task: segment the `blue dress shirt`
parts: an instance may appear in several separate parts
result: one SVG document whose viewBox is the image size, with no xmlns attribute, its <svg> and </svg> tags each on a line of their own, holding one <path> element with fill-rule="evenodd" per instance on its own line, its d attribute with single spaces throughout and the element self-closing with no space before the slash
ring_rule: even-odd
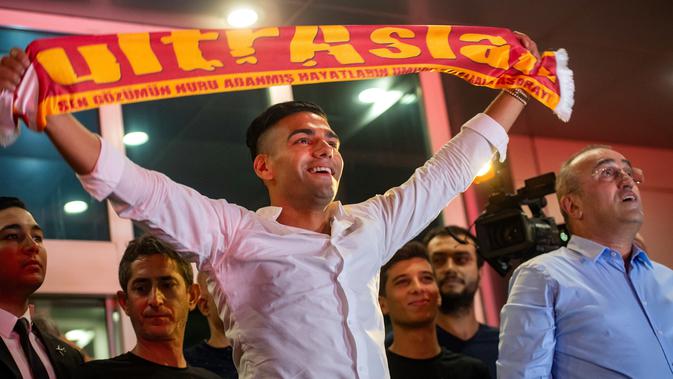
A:
<svg viewBox="0 0 673 379">
<path fill-rule="evenodd" d="M 650 260 L 645 252 L 635 246 L 628 272 L 620 253 L 581 237 L 573 236 L 567 247 L 533 258 L 516 269 L 510 281 L 510 291 L 507 303 L 502 309 L 499 357 L 497 362 L 498 378 L 673 378 L 673 270 Z"/>
</svg>

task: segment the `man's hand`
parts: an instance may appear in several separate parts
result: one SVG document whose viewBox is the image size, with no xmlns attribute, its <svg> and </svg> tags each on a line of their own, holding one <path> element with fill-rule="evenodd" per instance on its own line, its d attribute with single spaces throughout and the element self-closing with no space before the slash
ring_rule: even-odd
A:
<svg viewBox="0 0 673 379">
<path fill-rule="evenodd" d="M 19 84 L 23 75 L 30 64 L 28 57 L 21 49 L 16 48 L 12 48 L 8 56 L 3 56 L 0 62 L 0 90 L 8 90 L 6 91 L 14 92 Z"/>
<path fill-rule="evenodd" d="M 532 53 L 538 61 L 539 61 L 541 57 L 537 47 L 537 45 L 530 37 L 523 33 L 517 31 L 513 31 L 513 32 L 524 47 Z"/>
</svg>

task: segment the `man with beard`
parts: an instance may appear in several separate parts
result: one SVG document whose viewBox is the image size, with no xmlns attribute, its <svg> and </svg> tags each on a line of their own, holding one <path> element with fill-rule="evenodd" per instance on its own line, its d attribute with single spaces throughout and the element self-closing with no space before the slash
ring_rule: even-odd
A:
<svg viewBox="0 0 673 379">
<path fill-rule="evenodd" d="M 502 310 L 498 376 L 502 378 L 673 378 L 673 270 L 650 260 L 647 254 L 634 240 L 641 226 L 644 216 L 639 185 L 643 180 L 642 171 L 636 168 L 621 154 L 605 146 L 589 146 L 567 160 L 560 169 L 556 191 L 562 213 L 572 235 L 567 246 L 531 259 L 517 268 L 510 281 L 509 297 Z"/>
<path fill-rule="evenodd" d="M 386 351 L 391 379 L 422 378 L 426 379 L 445 378 L 489 378 L 488 369 L 477 359 L 458 354 L 440 346 L 437 341 L 435 321 L 440 300 L 438 287 L 424 246 L 418 242 L 412 241 L 403 246 L 381 270 L 380 278 L 379 301 L 382 312 L 390 317 L 395 338 L 393 343 Z"/>
<path fill-rule="evenodd" d="M 476 318 L 473 305 L 475 293 L 479 287 L 480 277 L 480 269 L 484 262 L 483 258 L 477 254 L 476 245 L 476 238 L 467 230 L 457 226 L 445 226 L 432 229 L 424 238 L 432 266 L 436 275 L 442 300 L 437 321 L 437 333 L 439 344 L 453 351 L 479 359 L 487 365 L 492 378 L 496 377 L 496 363 L 498 351 L 498 329 L 479 323 Z"/>
<path fill-rule="evenodd" d="M 184 333 L 189 311 L 195 308 L 199 295 L 198 285 L 193 284 L 193 272 L 190 264 L 171 247 L 153 236 L 144 236 L 130 242 L 121 260 L 119 267 L 119 280 L 122 290 L 118 291 L 117 298 L 124 311 L 130 318 L 137 340 L 136 346 L 129 352 L 110 359 L 91 361 L 83 365 L 78 378 L 113 379 L 123 378 L 130 379 L 166 378 L 187 379 L 220 379 L 214 373 L 202 368 L 188 366 L 183 354 Z"/>
</svg>

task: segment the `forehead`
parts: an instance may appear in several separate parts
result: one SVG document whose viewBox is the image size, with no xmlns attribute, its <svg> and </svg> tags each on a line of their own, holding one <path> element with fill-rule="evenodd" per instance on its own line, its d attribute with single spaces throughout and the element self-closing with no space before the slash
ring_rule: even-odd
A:
<svg viewBox="0 0 673 379">
<path fill-rule="evenodd" d="M 24 209 L 16 207 L 12 207 L 0 211 L 0 229 L 8 225 L 17 224 L 26 226 L 30 227 L 38 225 L 30 213 Z"/>
<path fill-rule="evenodd" d="M 388 273 L 388 278 L 393 278 L 405 274 L 409 275 L 413 275 L 417 274 L 421 272 L 432 272 L 432 268 L 430 263 L 426 260 L 422 258 L 412 258 L 397 262 L 389 268 Z"/>
<path fill-rule="evenodd" d="M 431 239 L 428 243 L 428 253 L 431 255 L 435 253 L 445 253 L 466 252 L 470 252 L 476 254 L 476 250 L 475 247 L 470 240 L 466 237 L 462 235 L 457 235 L 460 237 L 465 237 L 465 240 L 469 243 L 463 244 L 459 242 L 452 237 L 447 235 L 437 235 Z"/>
<path fill-rule="evenodd" d="M 270 130 L 273 134 L 274 132 L 284 134 L 290 133 L 298 129 L 310 129 L 318 131 L 323 131 L 326 133 L 334 133 L 326 119 L 314 113 L 308 112 L 298 112 L 285 117 L 278 121 Z"/>
<path fill-rule="evenodd" d="M 173 277 L 178 278 L 182 277 L 175 261 L 167 257 L 160 254 L 154 254 L 146 256 L 142 256 L 131 263 L 131 281 L 141 279 L 153 279 L 170 276 Z"/>
<path fill-rule="evenodd" d="M 592 169 L 603 163 L 612 162 L 619 164 L 621 166 L 622 163 L 628 163 L 628 161 L 620 152 L 605 148 L 600 148 L 587 151 L 576 158 L 572 165 L 578 169 L 583 170 Z"/>
</svg>

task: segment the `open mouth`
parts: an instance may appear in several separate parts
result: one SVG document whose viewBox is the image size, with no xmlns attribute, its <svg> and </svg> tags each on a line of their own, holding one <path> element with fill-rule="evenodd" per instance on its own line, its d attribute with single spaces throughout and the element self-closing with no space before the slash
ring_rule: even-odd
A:
<svg viewBox="0 0 673 379">
<path fill-rule="evenodd" d="M 636 196 L 632 193 L 627 193 L 623 195 L 622 196 L 621 200 L 624 202 L 632 202 L 637 200 Z"/>
<path fill-rule="evenodd" d="M 309 173 L 316 174 L 328 175 L 332 176 L 334 173 L 332 169 L 328 167 L 324 166 L 318 166 L 314 167 L 308 169 Z"/>
</svg>

